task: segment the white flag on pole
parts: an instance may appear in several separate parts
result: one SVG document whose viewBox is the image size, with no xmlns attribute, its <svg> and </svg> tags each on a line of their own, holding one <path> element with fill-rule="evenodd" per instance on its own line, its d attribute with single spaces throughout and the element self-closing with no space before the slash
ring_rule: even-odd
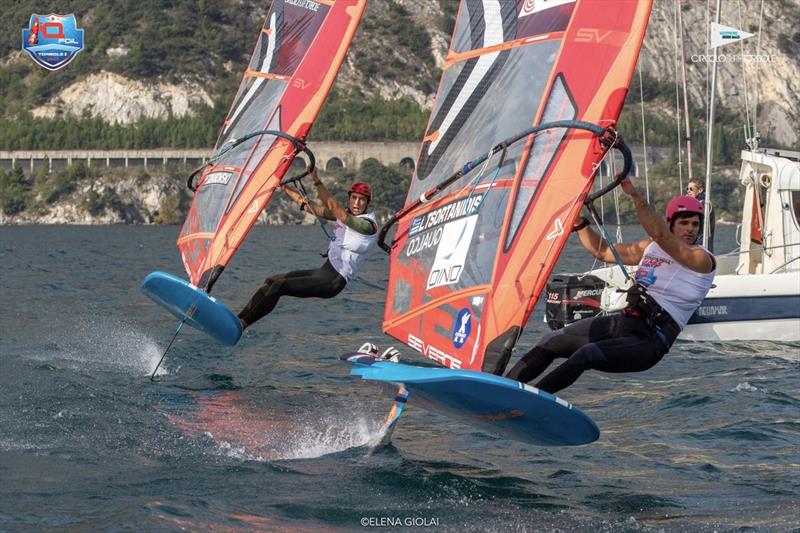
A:
<svg viewBox="0 0 800 533">
<path fill-rule="evenodd" d="M 726 26 L 712 22 L 710 30 L 710 36 L 711 48 L 715 48 L 746 39 L 755 35 L 732 27 Z"/>
</svg>

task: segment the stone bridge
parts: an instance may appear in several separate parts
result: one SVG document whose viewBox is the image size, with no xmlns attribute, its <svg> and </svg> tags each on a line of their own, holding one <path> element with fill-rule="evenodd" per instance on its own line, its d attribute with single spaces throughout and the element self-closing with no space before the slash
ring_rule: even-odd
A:
<svg viewBox="0 0 800 533">
<path fill-rule="evenodd" d="M 123 167 L 150 167 L 169 164 L 183 164 L 195 167 L 205 162 L 211 153 L 211 149 L 151 149 L 147 150 L 70 150 L 0 151 L 0 169 L 9 169 L 16 164 L 22 167 L 27 174 L 44 167 L 49 171 L 57 171 L 76 161 L 85 161 L 88 166 Z M 374 158 L 386 165 L 393 164 L 400 164 L 413 169 L 418 155 L 419 143 L 415 142 L 316 142 L 308 145 L 317 160 L 317 166 L 328 171 L 337 168 L 358 168 L 365 159 Z M 635 164 L 632 174 L 640 177 L 644 160 L 641 147 L 632 146 Z M 649 164 L 655 163 L 665 158 L 668 150 L 659 148 L 649 148 Z M 600 171 L 601 176 L 609 176 L 611 168 L 603 161 Z"/>
<path fill-rule="evenodd" d="M 20 166 L 27 173 L 32 173 L 41 168 L 45 168 L 49 171 L 57 171 L 76 161 L 85 161 L 88 166 L 123 167 L 148 167 L 170 164 L 184 164 L 192 166 L 199 166 L 211 155 L 211 149 L 149 149 L 145 150 L 34 150 L 0 151 L 0 169 L 10 169 L 15 164 Z M 317 142 L 309 144 L 309 148 L 314 154 L 319 167 L 327 170 L 335 168 L 358 168 L 365 159 L 374 158 L 386 165 L 393 164 L 403 164 L 413 169 L 420 145 L 416 142 Z"/>
</svg>

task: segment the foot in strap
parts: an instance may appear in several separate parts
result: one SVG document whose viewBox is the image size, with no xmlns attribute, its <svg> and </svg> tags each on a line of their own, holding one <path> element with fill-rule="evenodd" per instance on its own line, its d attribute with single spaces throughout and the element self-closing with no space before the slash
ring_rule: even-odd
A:
<svg viewBox="0 0 800 533">
<path fill-rule="evenodd" d="M 392 347 L 388 347 L 380 356 L 377 356 L 377 359 L 384 360 L 396 363 L 400 361 L 400 352 L 396 348 Z"/>
<path fill-rule="evenodd" d="M 379 350 L 378 346 L 370 342 L 366 342 L 357 350 L 357 354 L 369 355 L 374 357 L 377 360 L 382 360 L 394 362 L 399 362 L 400 357 L 400 353 L 395 347 L 389 347 L 383 351 L 380 355 L 378 354 Z"/>
<path fill-rule="evenodd" d="M 358 348 L 357 353 L 361 354 L 377 356 L 378 352 L 378 347 L 374 344 L 369 342 L 365 342 Z"/>
</svg>

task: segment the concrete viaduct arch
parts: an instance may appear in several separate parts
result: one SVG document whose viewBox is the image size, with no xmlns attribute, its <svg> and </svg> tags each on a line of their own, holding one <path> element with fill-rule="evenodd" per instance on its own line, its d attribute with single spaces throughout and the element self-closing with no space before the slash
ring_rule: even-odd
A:
<svg viewBox="0 0 800 533">
<path fill-rule="evenodd" d="M 44 167 L 51 171 L 58 171 L 74 161 L 85 161 L 89 166 L 142 167 L 147 168 L 169 164 L 185 164 L 191 166 L 198 166 L 205 162 L 212 149 L 152 149 L 150 150 L 72 150 L 0 151 L 0 170 L 7 170 L 17 163 L 27 174 Z M 319 168 L 327 170 L 331 164 L 347 168 L 357 169 L 364 160 L 374 158 L 384 164 L 401 164 L 413 169 L 418 155 L 419 147 L 418 142 L 311 142 L 310 147 L 315 155 Z M 644 159 L 641 146 L 631 146 L 634 156 L 634 167 L 632 175 L 639 176 L 644 167 Z M 667 157 L 669 150 L 665 148 L 652 147 L 648 149 L 648 164 L 658 163 Z M 611 173 L 607 162 L 602 162 L 599 174 L 606 177 Z"/>
<path fill-rule="evenodd" d="M 328 169 L 330 164 L 339 165 L 345 168 L 352 168 L 357 169 L 364 160 L 374 158 L 385 165 L 402 163 L 409 160 L 415 164 L 419 149 L 419 143 L 415 142 L 317 142 L 309 145 L 317 160 L 318 166 L 322 169 Z"/>
<path fill-rule="evenodd" d="M 31 173 L 43 167 L 50 171 L 56 171 L 76 161 L 85 161 L 88 166 L 142 167 L 146 168 L 174 163 L 198 166 L 206 161 L 212 149 L 152 149 L 144 150 L 40 150 L 0 151 L 0 169 L 10 169 L 16 163 L 26 172 Z M 318 166 L 323 169 L 327 169 L 330 162 L 337 161 L 345 168 L 358 168 L 365 159 L 374 158 L 386 165 L 403 163 L 413 168 L 419 149 L 419 144 L 415 142 L 312 142 L 309 146 L 316 158 Z"/>
</svg>

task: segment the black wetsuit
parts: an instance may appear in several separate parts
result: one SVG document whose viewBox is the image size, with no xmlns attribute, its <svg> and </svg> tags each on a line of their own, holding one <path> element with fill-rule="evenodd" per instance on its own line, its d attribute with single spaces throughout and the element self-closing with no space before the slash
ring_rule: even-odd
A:
<svg viewBox="0 0 800 533">
<path fill-rule="evenodd" d="M 240 312 L 238 317 L 244 322 L 244 326 L 248 326 L 272 312 L 281 296 L 289 296 L 301 298 L 331 298 L 336 296 L 345 288 L 347 281 L 332 265 L 327 259 L 324 264 L 318 268 L 310 270 L 298 270 L 272 276 L 266 279 L 264 285 L 253 295 L 248 303 Z M 344 225 L 360 233 L 371 235 L 377 233 L 377 227 L 372 220 L 355 216 L 348 212 Z M 337 220 L 332 212 L 326 208 L 322 218 L 329 220 Z"/>
<path fill-rule="evenodd" d="M 275 275 L 266 279 L 264 284 L 252 297 L 248 303 L 238 315 L 246 325 L 250 325 L 272 311 L 281 296 L 289 296 L 301 298 L 332 298 L 341 292 L 346 285 L 346 280 L 333 267 L 327 259 L 324 264 L 318 268 L 310 270 L 301 270 Z"/>
<path fill-rule="evenodd" d="M 573 384 L 585 370 L 592 369 L 614 373 L 645 371 L 658 363 L 669 348 L 679 332 L 677 326 L 656 330 L 645 318 L 623 314 L 588 318 L 568 325 L 563 329 L 549 333 L 532 349 L 519 360 L 506 377 L 526 383 L 538 377 L 557 357 L 568 359 L 534 385 L 538 388 L 552 394 Z"/>
</svg>

